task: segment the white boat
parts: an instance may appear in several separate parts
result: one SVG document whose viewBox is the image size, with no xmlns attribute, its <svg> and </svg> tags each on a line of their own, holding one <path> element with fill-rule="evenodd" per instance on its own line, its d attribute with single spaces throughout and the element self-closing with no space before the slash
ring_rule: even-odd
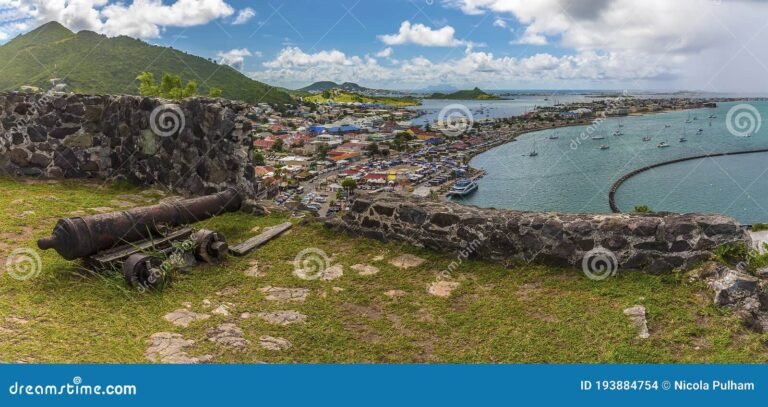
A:
<svg viewBox="0 0 768 407">
<path fill-rule="evenodd" d="M 594 135 L 596 136 L 592 136 L 591 139 L 596 140 L 600 140 L 605 139 L 605 137 L 601 135 Z"/>
<path fill-rule="evenodd" d="M 555 140 L 560 138 L 559 137 L 557 134 L 557 131 L 555 130 L 552 135 L 549 136 L 550 141 L 551 140 Z"/>
<path fill-rule="evenodd" d="M 534 157 L 538 155 L 538 153 L 536 149 L 536 140 L 534 139 L 533 143 L 533 147 L 532 151 L 527 156 Z"/>
<path fill-rule="evenodd" d="M 599 149 L 602 150 L 606 150 L 610 148 L 610 146 L 604 144 L 602 145 L 601 145 Z"/>
<path fill-rule="evenodd" d="M 642 138 L 642 141 L 647 142 L 647 141 L 651 141 L 651 137 L 650 136 L 646 136 Z"/>
<path fill-rule="evenodd" d="M 658 144 L 657 143 L 657 148 L 665 148 L 671 146 L 665 142 L 663 142 L 663 141 Z"/>
<path fill-rule="evenodd" d="M 683 137 L 682 137 L 678 140 L 681 142 L 686 142 L 688 141 L 687 138 Z"/>
<path fill-rule="evenodd" d="M 468 195 L 472 193 L 478 189 L 478 185 L 474 181 L 470 179 L 461 179 L 455 183 L 451 189 L 447 194 L 448 197 L 455 196 L 464 196 Z"/>
</svg>

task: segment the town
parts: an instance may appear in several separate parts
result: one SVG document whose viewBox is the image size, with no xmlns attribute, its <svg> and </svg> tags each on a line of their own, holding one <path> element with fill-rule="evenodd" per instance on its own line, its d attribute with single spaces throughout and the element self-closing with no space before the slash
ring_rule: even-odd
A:
<svg viewBox="0 0 768 407">
<path fill-rule="evenodd" d="M 428 122 L 423 125 L 413 125 L 412 121 L 422 115 L 423 111 L 378 104 L 349 103 L 303 104 L 296 108 L 278 110 L 267 104 L 258 104 L 252 116 L 255 173 L 261 198 L 273 198 L 277 204 L 295 209 L 308 209 L 323 217 L 331 217 L 343 209 L 352 193 L 378 193 L 390 191 L 434 198 L 442 197 L 456 179 L 481 177 L 482 172 L 469 166 L 471 157 L 512 140 L 522 133 L 565 126 L 588 125 L 604 117 L 633 115 L 716 106 L 716 102 L 728 99 L 640 98 L 618 95 L 583 102 L 535 107 L 523 115 L 504 118 L 475 120 L 471 117 L 461 117 L 453 123 Z"/>
</svg>

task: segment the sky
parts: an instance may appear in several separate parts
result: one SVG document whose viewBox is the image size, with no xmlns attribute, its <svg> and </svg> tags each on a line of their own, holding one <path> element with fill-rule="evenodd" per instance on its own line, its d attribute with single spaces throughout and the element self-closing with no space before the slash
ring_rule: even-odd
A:
<svg viewBox="0 0 768 407">
<path fill-rule="evenodd" d="M 768 94 L 768 0 L 275 0 L 253 1 L 225 0 L 0 0 L 0 44 L 49 21 L 56 20 L 74 31 L 91 30 L 111 36 L 128 35 L 153 44 L 169 46 L 228 64 L 256 80 L 296 89 L 320 80 L 349 81 L 373 88 L 415 90 L 429 86 L 478 87 L 486 89 L 607 89 L 637 91 L 688 90 Z"/>
</svg>

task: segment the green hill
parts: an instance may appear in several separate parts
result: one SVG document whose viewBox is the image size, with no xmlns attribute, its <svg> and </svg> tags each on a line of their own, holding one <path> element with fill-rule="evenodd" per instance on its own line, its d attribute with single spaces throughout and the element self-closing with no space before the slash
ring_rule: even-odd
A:
<svg viewBox="0 0 768 407">
<path fill-rule="evenodd" d="M 302 100 L 314 103 L 352 103 L 379 104 L 402 107 L 419 105 L 421 101 L 412 97 L 389 97 L 369 96 L 361 95 L 357 93 L 349 92 L 337 89 L 332 89 L 325 92 L 304 96 Z"/>
<path fill-rule="evenodd" d="M 485 92 L 476 87 L 471 90 L 462 90 L 451 93 L 434 93 L 427 99 L 441 99 L 464 100 L 498 100 L 502 98 Z"/>
<path fill-rule="evenodd" d="M 14 39 L 0 47 L 0 58 L 3 68 L 0 78 L 0 91 L 16 90 L 25 84 L 48 90 L 51 86 L 51 79 L 60 78 L 73 92 L 95 94 L 138 94 L 135 78 L 141 71 L 149 71 L 159 78 L 166 72 L 180 75 L 184 81 L 193 80 L 198 83 L 201 94 L 205 94 L 212 86 L 223 90 L 222 97 L 254 103 L 293 103 L 292 97 L 279 89 L 248 78 L 234 68 L 171 48 L 152 45 L 127 36 L 109 37 L 89 31 L 74 33 L 58 23 L 50 22 Z"/>
</svg>

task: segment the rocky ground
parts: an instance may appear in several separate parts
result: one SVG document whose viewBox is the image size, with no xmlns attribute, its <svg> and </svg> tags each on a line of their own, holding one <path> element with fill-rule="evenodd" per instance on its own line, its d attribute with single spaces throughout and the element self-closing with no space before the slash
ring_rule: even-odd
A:
<svg viewBox="0 0 768 407">
<path fill-rule="evenodd" d="M 767 336 L 758 332 L 762 284 L 753 276 L 711 262 L 692 274 L 626 272 L 601 282 L 590 281 L 578 270 L 525 265 L 511 266 L 465 259 L 457 269 L 445 272 L 456 256 L 344 235 L 325 229 L 322 224 L 294 219 L 295 228 L 245 258 L 230 258 L 219 266 L 203 266 L 181 275 L 162 292 L 141 294 L 127 289 L 120 276 L 93 273 L 50 252 L 33 251 L 19 257 L 19 249 L 34 249 L 34 240 L 49 233 L 58 217 L 100 213 L 174 198 L 160 190 L 140 191 L 128 187 L 93 184 L 0 180 L 0 265 L 8 264 L 0 278 L 0 361 L 28 363 L 61 362 L 247 363 L 420 362 L 768 362 Z M 290 218 L 275 214 L 261 218 L 240 213 L 226 215 L 196 226 L 220 230 L 234 243 Z M 40 269 L 23 267 L 34 254 L 40 254 Z"/>
</svg>

